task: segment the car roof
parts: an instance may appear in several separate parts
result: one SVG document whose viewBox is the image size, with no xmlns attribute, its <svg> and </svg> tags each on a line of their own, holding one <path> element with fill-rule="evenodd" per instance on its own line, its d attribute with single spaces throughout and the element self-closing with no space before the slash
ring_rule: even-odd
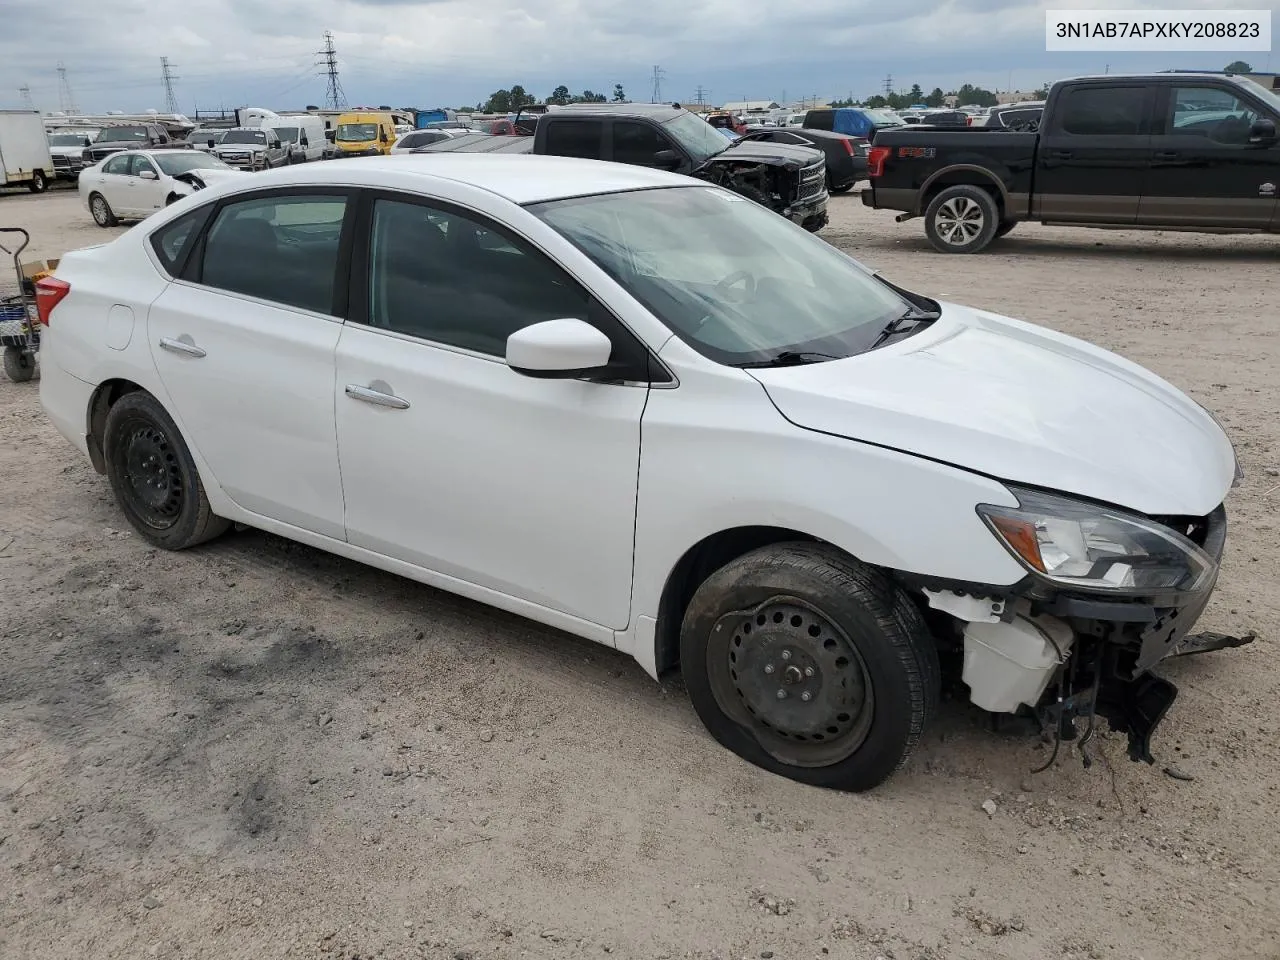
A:
<svg viewBox="0 0 1280 960">
<path fill-rule="evenodd" d="M 338 163 L 317 163 L 283 167 L 253 175 L 253 188 L 318 185 L 385 187 L 393 184 L 407 186 L 406 177 L 422 176 L 424 188 L 430 180 L 447 180 L 472 185 L 518 204 L 646 188 L 692 186 L 699 184 L 690 178 L 654 169 L 605 161 L 559 157 L 473 153 L 398 154 L 345 159 Z"/>
<path fill-rule="evenodd" d="M 601 103 L 578 103 L 559 106 L 553 111 L 548 111 L 545 115 L 553 117 L 560 113 L 596 113 L 617 116 L 646 116 L 662 122 L 687 112 L 682 108 L 675 108 L 666 103 L 654 104 L 632 103 L 619 104 Z"/>
</svg>

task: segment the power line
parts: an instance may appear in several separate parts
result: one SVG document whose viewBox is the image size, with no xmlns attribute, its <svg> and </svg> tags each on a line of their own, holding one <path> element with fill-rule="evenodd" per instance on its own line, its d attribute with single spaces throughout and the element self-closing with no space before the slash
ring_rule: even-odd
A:
<svg viewBox="0 0 1280 960">
<path fill-rule="evenodd" d="M 179 113 L 178 104 L 173 85 L 173 81 L 179 78 L 171 72 L 173 71 L 166 55 L 161 57 L 163 83 L 165 91 L 166 105 L 166 112 L 172 114 Z"/>
<path fill-rule="evenodd" d="M 63 113 L 76 115 L 79 111 L 67 77 L 67 70 L 63 62 L 59 61 L 56 68 L 59 82 L 59 105 Z"/>
<path fill-rule="evenodd" d="M 346 96 L 339 79 L 337 55 L 331 30 L 324 33 L 325 44 L 323 49 L 316 52 L 324 59 L 319 65 L 324 68 L 321 75 L 327 76 L 326 108 L 336 109 L 348 106 Z"/>
<path fill-rule="evenodd" d="M 662 79 L 666 72 L 658 65 L 653 65 L 651 102 L 654 103 L 662 102 L 661 90 Z"/>
<path fill-rule="evenodd" d="M 18 88 L 23 100 L 24 106 L 28 109 L 33 110 L 35 109 L 29 85 L 25 83 Z"/>
</svg>

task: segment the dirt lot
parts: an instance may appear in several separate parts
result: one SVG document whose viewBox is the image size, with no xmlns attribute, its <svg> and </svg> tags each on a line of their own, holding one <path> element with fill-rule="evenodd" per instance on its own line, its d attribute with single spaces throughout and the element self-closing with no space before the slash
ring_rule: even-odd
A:
<svg viewBox="0 0 1280 960">
<path fill-rule="evenodd" d="M 1254 646 L 1169 665 L 1182 694 L 1158 740 L 1155 768 L 1128 762 L 1120 737 L 1103 735 L 1091 770 L 1066 750 L 1048 773 L 1029 775 L 1047 756 L 1035 741 L 991 731 L 971 707 L 949 703 L 908 768 L 876 794 L 857 796 L 817 791 L 763 773 L 722 750 L 701 729 L 676 680 L 657 686 L 627 657 L 262 533 L 244 532 L 179 556 L 149 549 L 127 531 L 106 485 L 41 416 L 35 384 L 0 383 L 0 657 L 0 957 L 361 957 L 892 958 L 896 960 L 1280 958 L 1280 763 L 1276 504 L 1280 503 L 1280 335 L 1275 316 L 1280 239 L 1062 230 L 1024 225 L 983 256 L 949 258 L 930 251 L 918 222 L 899 225 L 848 197 L 836 198 L 827 237 L 907 286 L 1078 334 L 1150 367 L 1218 411 L 1235 437 L 1248 478 L 1228 501 L 1234 526 L 1219 590 L 1202 623 L 1206 629 L 1260 634 Z M 30 227 L 40 257 L 106 239 L 70 192 L 0 197 L 0 222 Z"/>
</svg>

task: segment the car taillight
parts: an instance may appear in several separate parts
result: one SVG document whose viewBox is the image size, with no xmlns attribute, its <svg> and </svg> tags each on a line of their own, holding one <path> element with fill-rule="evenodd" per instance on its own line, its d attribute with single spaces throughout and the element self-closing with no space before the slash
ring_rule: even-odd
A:
<svg viewBox="0 0 1280 960">
<path fill-rule="evenodd" d="M 851 140 L 847 138 L 843 138 L 841 141 L 848 155 L 855 156 L 856 152 Z"/>
<path fill-rule="evenodd" d="M 971 115 L 966 118 L 966 125 L 972 126 L 975 118 Z"/>
<path fill-rule="evenodd" d="M 69 294 L 71 287 L 69 283 L 56 277 L 50 276 L 42 278 L 36 282 L 35 287 L 36 305 L 39 322 L 46 326 L 50 324 L 50 316 L 53 309 Z"/>
<path fill-rule="evenodd" d="M 890 147 L 880 146 L 872 146 L 868 154 L 868 161 L 867 165 L 869 178 L 875 178 L 883 175 L 884 165 L 891 152 Z"/>
</svg>

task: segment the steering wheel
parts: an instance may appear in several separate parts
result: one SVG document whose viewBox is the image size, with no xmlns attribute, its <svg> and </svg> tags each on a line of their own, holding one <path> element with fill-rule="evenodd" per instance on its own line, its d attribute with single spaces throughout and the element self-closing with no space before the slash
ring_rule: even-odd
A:
<svg viewBox="0 0 1280 960">
<path fill-rule="evenodd" d="M 730 274 L 717 283 L 715 287 L 716 294 L 724 299 L 742 301 L 754 297 L 757 285 L 754 272 L 746 270 L 739 270 Z M 737 284 L 746 282 L 739 297 L 728 297 L 729 290 Z"/>
</svg>

